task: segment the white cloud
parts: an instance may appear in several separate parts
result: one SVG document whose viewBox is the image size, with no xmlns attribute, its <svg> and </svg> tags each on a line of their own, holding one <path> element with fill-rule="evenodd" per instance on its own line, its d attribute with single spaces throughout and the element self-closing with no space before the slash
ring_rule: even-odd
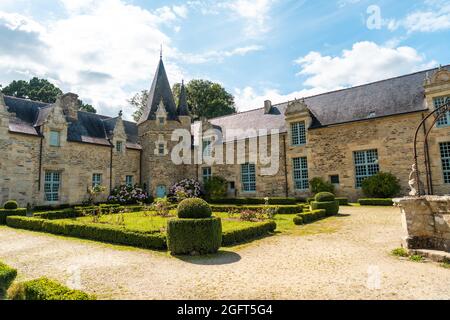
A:
<svg viewBox="0 0 450 320">
<path fill-rule="evenodd" d="M 351 49 L 343 51 L 341 56 L 324 56 L 317 52 L 311 52 L 305 56 L 299 58 L 295 62 L 302 67 L 299 75 L 308 76 L 304 84 L 311 87 L 320 87 L 332 90 L 338 88 L 358 85 L 404 74 L 427 68 L 435 65 L 435 61 L 427 62 L 424 56 L 420 54 L 413 48 L 405 46 L 394 48 L 380 46 L 375 43 L 366 41 L 355 43 Z"/>
<path fill-rule="evenodd" d="M 130 92 L 141 90 L 143 85 L 149 88 L 159 57 L 160 44 L 163 44 L 167 70 L 170 80 L 179 81 L 182 77 L 183 71 L 170 60 L 176 53 L 168 36 L 160 30 L 161 24 L 168 24 L 173 18 L 172 14 L 177 17 L 188 14 L 182 7 L 167 8 L 151 12 L 120 0 L 80 1 L 61 0 L 67 11 L 67 17 L 42 24 L 22 15 L 0 12 L 0 39 L 3 31 L 16 42 L 23 39 L 18 45 L 25 46 L 30 39 L 36 42 L 35 47 L 24 50 L 33 56 L 16 59 L 12 53 L 0 50 L 0 66 L 2 73 L 0 80 L 2 84 L 11 79 L 12 75 L 37 76 L 53 79 L 55 83 L 66 91 L 78 93 L 82 99 L 91 103 L 103 114 L 115 115 L 121 109 L 125 108 L 125 115 L 131 116 L 132 111 L 126 108 Z M 41 52 L 41 60 L 36 55 L 37 51 Z"/>
<path fill-rule="evenodd" d="M 244 24 L 244 35 L 251 38 L 259 36 L 271 30 L 268 22 L 271 17 L 270 12 L 274 4 L 278 0 L 238 0 L 224 1 L 192 0 L 187 2 L 187 5 L 192 8 L 198 10 L 205 15 L 218 15 L 227 12 L 234 18 L 238 18 L 242 20 Z"/>
<path fill-rule="evenodd" d="M 251 36 L 255 36 L 269 31 L 270 27 L 267 21 L 270 17 L 269 14 L 272 6 L 274 2 L 273 0 L 237 0 L 230 2 L 227 6 L 238 15 L 246 20 L 247 24 L 245 31 L 247 35 Z"/>
<path fill-rule="evenodd" d="M 340 56 L 325 56 L 318 52 L 311 52 L 299 58 L 295 62 L 301 69 L 298 75 L 306 77 L 303 85 L 305 89 L 300 90 L 286 94 L 281 94 L 278 90 L 266 89 L 261 93 L 250 87 L 242 89 L 235 89 L 236 104 L 241 111 L 262 107 L 264 100 L 271 100 L 274 104 L 326 92 L 368 83 L 433 67 L 437 64 L 433 61 L 427 61 L 425 57 L 417 52 L 413 47 L 401 47 L 393 48 L 378 45 L 368 41 L 355 43 L 350 50 L 344 50 Z"/>
<path fill-rule="evenodd" d="M 236 107 L 240 112 L 264 107 L 264 100 L 270 100 L 274 104 L 282 103 L 288 101 L 321 93 L 325 92 L 326 90 L 322 88 L 317 88 L 305 89 L 293 92 L 286 94 L 281 94 L 278 90 L 274 89 L 266 89 L 261 93 L 257 92 L 254 88 L 248 86 L 243 89 L 235 88 L 234 92 Z"/>
<path fill-rule="evenodd" d="M 424 1 L 428 8 L 410 13 L 403 19 L 393 19 L 389 20 L 385 23 L 390 31 L 394 31 L 401 27 L 407 30 L 408 33 L 419 32 L 435 32 L 450 29 L 450 5 L 448 2 L 436 0 Z"/>
<path fill-rule="evenodd" d="M 194 64 L 199 64 L 209 62 L 222 62 L 226 58 L 234 56 L 244 56 L 252 52 L 259 51 L 263 50 L 263 47 L 258 45 L 249 45 L 251 46 L 239 47 L 231 50 L 219 51 L 211 51 L 201 54 L 180 54 L 178 59 L 181 59 L 187 63 Z"/>
</svg>

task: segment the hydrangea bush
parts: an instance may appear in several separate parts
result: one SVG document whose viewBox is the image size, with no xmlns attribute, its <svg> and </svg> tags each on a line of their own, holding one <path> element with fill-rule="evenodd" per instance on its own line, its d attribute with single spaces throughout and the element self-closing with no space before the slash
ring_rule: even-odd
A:
<svg viewBox="0 0 450 320">
<path fill-rule="evenodd" d="M 172 186 L 169 191 L 169 198 L 179 202 L 187 198 L 196 198 L 201 197 L 203 193 L 200 184 L 197 180 L 193 179 L 183 179 Z"/>
<path fill-rule="evenodd" d="M 148 203 L 152 202 L 152 197 L 147 194 L 141 187 L 137 185 L 133 186 L 127 185 L 123 185 L 113 189 L 110 196 L 108 198 L 108 202 L 112 203 L 127 204 Z"/>
</svg>

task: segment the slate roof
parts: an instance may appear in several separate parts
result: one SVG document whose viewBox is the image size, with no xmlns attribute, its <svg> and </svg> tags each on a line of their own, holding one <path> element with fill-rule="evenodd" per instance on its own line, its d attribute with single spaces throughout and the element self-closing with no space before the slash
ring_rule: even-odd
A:
<svg viewBox="0 0 450 320">
<path fill-rule="evenodd" d="M 423 84 L 427 76 L 439 69 L 435 68 L 389 79 L 341 90 L 326 93 L 305 98 L 305 102 L 311 113 L 313 120 L 311 128 L 317 128 L 326 126 L 370 119 L 426 110 L 425 95 Z M 263 108 L 212 119 L 209 121 L 214 125 L 221 127 L 225 131 L 229 129 L 244 129 L 248 128 L 261 129 L 277 129 L 281 132 L 287 131 L 284 115 L 288 102 L 273 105 L 269 113 L 265 114 Z M 192 126 L 192 133 L 197 131 L 200 123 L 196 122 Z M 240 139 L 251 137 L 243 133 Z M 450 65 L 442 67 L 450 71 Z M 231 136 L 224 140 L 230 140 Z"/>
<path fill-rule="evenodd" d="M 40 136 L 40 129 L 52 108 L 53 105 L 14 97 L 4 96 L 5 103 L 9 112 L 14 112 L 17 116 L 10 120 L 9 129 L 11 132 Z M 110 142 L 108 141 L 115 126 L 117 119 L 106 116 L 90 113 L 82 111 L 78 111 L 78 121 L 69 123 L 68 132 L 68 141 L 90 143 L 111 146 Z M 136 123 L 123 120 L 125 132 L 127 136 L 126 147 L 132 149 L 141 149 L 138 143 L 138 131 Z"/>
<path fill-rule="evenodd" d="M 183 116 L 189 116 L 190 114 L 187 100 L 186 89 L 184 83 L 185 82 L 182 82 L 180 92 L 179 102 L 177 110 L 178 111 L 178 115 Z"/>
<path fill-rule="evenodd" d="M 311 113 L 313 119 L 312 128 L 316 128 L 349 122 L 426 110 L 425 98 L 423 85 L 427 72 L 431 76 L 436 69 L 432 69 L 355 87 L 326 93 L 305 98 L 305 102 Z M 265 113 L 263 108 L 212 119 L 210 121 L 214 128 L 220 129 L 225 135 L 225 141 L 235 138 L 230 135 L 233 129 L 265 129 L 269 132 L 273 129 L 277 129 L 281 132 L 287 132 L 284 113 L 289 102 L 273 105 L 269 113 Z M 10 121 L 10 131 L 34 135 L 39 135 L 39 128 L 43 123 L 51 109 L 51 105 L 19 98 L 4 96 L 5 103 L 9 112 L 14 112 L 17 116 Z M 100 115 L 78 111 L 78 121 L 69 124 L 68 140 L 82 142 L 110 145 L 108 139 L 118 119 Z M 165 102 L 166 106 L 172 105 L 173 117 L 177 117 L 177 110 L 175 106 L 162 61 L 161 60 L 152 88 L 155 98 L 156 92 L 170 93 L 171 103 Z M 138 143 L 138 129 L 136 123 L 124 121 L 124 125 L 127 136 L 127 148 L 141 149 Z M 193 135 L 198 130 L 200 122 L 195 122 L 191 127 Z M 252 134 L 243 132 L 237 139 L 249 138 Z M 162 87 L 158 87 L 157 83 L 167 83 Z M 450 71 L 450 66 L 444 66 L 444 68 Z M 159 91 L 165 86 L 164 92 Z"/>
<path fill-rule="evenodd" d="M 165 69 L 163 62 L 161 57 L 159 62 L 157 70 L 149 92 L 149 96 L 148 100 L 147 105 L 141 117 L 137 123 L 141 123 L 147 120 L 155 120 L 156 118 L 155 114 L 161 101 L 162 100 L 168 114 L 167 117 L 168 120 L 178 120 L 177 109 L 172 92 Z"/>
</svg>

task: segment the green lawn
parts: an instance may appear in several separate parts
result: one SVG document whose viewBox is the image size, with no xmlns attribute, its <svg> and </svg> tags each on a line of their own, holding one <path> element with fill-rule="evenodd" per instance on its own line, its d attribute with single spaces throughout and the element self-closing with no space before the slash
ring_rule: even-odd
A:
<svg viewBox="0 0 450 320">
<path fill-rule="evenodd" d="M 167 224 L 167 220 L 175 218 L 176 213 L 174 209 L 171 212 L 172 217 L 166 218 L 151 214 L 146 214 L 142 212 L 123 213 L 125 229 L 132 230 L 143 232 L 160 231 L 164 232 Z M 214 216 L 222 218 L 222 228 L 224 232 L 238 229 L 242 229 L 256 224 L 259 222 L 253 222 L 237 220 L 236 218 L 231 219 L 227 213 L 219 213 L 215 212 Z M 276 223 L 281 222 L 281 229 L 276 229 L 280 231 L 287 229 L 289 224 L 293 227 L 295 227 L 292 220 L 294 215 L 277 215 Z M 119 214 L 113 214 L 111 215 L 102 215 L 100 218 L 99 223 L 119 226 L 120 216 Z M 87 217 L 82 217 L 78 218 L 61 220 L 84 222 L 85 223 L 93 223 L 93 218 L 89 216 Z M 289 219 L 285 218 L 285 216 L 289 216 Z"/>
</svg>

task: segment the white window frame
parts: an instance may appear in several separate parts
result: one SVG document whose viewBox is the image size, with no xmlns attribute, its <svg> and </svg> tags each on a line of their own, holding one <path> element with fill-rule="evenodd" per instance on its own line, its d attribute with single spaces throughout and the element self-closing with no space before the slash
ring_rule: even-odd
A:
<svg viewBox="0 0 450 320">
<path fill-rule="evenodd" d="M 244 163 L 246 164 L 241 164 L 241 186 L 242 192 L 247 193 L 252 193 L 256 192 L 256 165 L 252 163 Z"/>
<path fill-rule="evenodd" d="M 92 187 L 101 186 L 102 184 L 102 174 L 100 173 L 94 173 L 92 176 Z"/>
<path fill-rule="evenodd" d="M 302 146 L 306 144 L 306 122 L 304 121 L 298 121 L 300 122 L 295 122 L 291 123 L 290 127 L 291 129 L 291 142 L 292 146 Z"/>
<path fill-rule="evenodd" d="M 121 153 L 123 152 L 123 141 L 117 141 L 116 144 L 116 152 Z"/>
<path fill-rule="evenodd" d="M 49 142 L 50 146 L 55 147 L 60 147 L 60 132 L 55 130 L 50 130 L 49 137 Z M 56 138 L 56 142 L 55 140 Z"/>
<path fill-rule="evenodd" d="M 131 186 L 135 185 L 133 184 L 134 176 L 132 175 L 126 175 L 125 180 L 126 185 Z"/>
<path fill-rule="evenodd" d="M 450 96 L 440 96 L 442 97 L 437 97 L 433 98 L 433 104 L 435 109 L 437 109 L 445 104 L 449 101 L 450 101 Z M 446 112 L 444 117 L 440 118 L 436 123 L 437 127 L 446 127 L 450 125 L 450 112 Z"/>
<path fill-rule="evenodd" d="M 355 187 L 359 189 L 362 185 L 363 180 L 376 174 L 380 172 L 378 149 L 370 149 L 366 150 L 354 151 L 353 154 L 355 170 Z"/>
<path fill-rule="evenodd" d="M 296 157 L 298 158 L 293 158 L 293 176 L 294 186 L 295 190 L 300 191 L 305 191 L 309 190 L 309 183 L 308 164 L 307 157 Z"/>
<path fill-rule="evenodd" d="M 203 157 L 210 157 L 212 154 L 212 139 L 210 138 L 204 138 L 202 141 L 202 149 Z"/>
<path fill-rule="evenodd" d="M 60 199 L 61 174 L 61 172 L 57 171 L 45 171 L 44 176 L 44 191 L 45 201 L 50 202 L 58 202 Z"/>
<path fill-rule="evenodd" d="M 450 184 L 450 142 L 441 142 L 440 144 L 439 142 L 440 153 L 442 166 L 443 178 L 445 184 Z"/>
<path fill-rule="evenodd" d="M 212 168 L 210 167 L 203 167 L 202 170 L 202 178 L 204 183 L 210 179 L 212 178 Z"/>
</svg>

